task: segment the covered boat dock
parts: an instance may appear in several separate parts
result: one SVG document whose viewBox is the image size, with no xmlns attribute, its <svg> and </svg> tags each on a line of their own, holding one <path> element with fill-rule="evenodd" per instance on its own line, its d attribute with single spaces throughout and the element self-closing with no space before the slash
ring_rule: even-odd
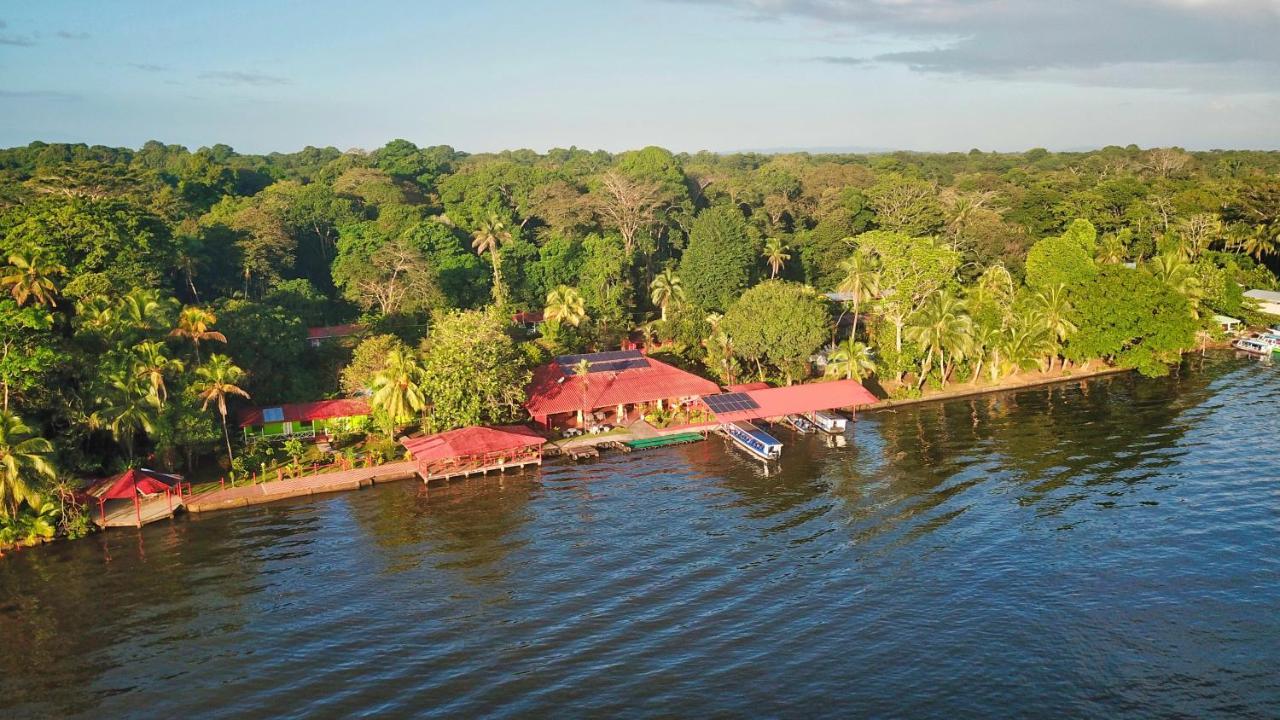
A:
<svg viewBox="0 0 1280 720">
<path fill-rule="evenodd" d="M 534 465 L 542 465 L 542 451 L 546 438 L 525 427 L 519 426 L 505 426 L 493 427 L 471 426 L 423 437 L 402 439 L 402 444 L 411 454 L 418 473 L 424 482 L 461 477 Z"/>
<path fill-rule="evenodd" d="M 853 408 L 878 402 L 877 398 L 859 383 L 853 380 L 839 380 L 773 388 L 762 388 L 704 396 L 703 401 L 714 414 L 719 423 L 729 423 L 761 419 L 784 418 L 789 415 L 811 416 L 815 412 L 843 408 Z"/>
<path fill-rule="evenodd" d="M 181 476 L 162 473 L 144 468 L 127 470 L 120 474 L 94 483 L 86 491 L 87 495 L 98 502 L 98 514 L 94 521 L 102 527 L 138 527 L 154 521 L 170 517 L 184 505 L 183 480 Z"/>
</svg>

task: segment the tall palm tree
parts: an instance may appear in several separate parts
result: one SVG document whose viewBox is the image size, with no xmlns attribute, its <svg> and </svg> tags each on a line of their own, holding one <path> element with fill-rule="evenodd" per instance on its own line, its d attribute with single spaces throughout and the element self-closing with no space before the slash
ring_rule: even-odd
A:
<svg viewBox="0 0 1280 720">
<path fill-rule="evenodd" d="M 921 368 L 920 387 L 924 384 L 936 358 L 940 369 L 942 386 L 945 387 L 952 363 L 962 359 L 971 346 L 972 338 L 972 321 L 964 311 L 963 302 L 948 292 L 942 291 L 934 295 L 917 314 L 912 325 L 907 328 L 905 336 L 927 350 Z"/>
<path fill-rule="evenodd" d="M 233 363 L 231 358 L 225 355 L 212 354 L 208 363 L 196 369 L 196 381 L 193 386 L 202 402 L 202 409 L 207 409 L 210 403 L 214 403 L 219 413 L 224 433 L 229 462 L 233 462 L 233 456 L 227 423 L 227 399 L 231 396 L 239 396 L 247 399 L 251 396 L 238 385 L 248 374 Z"/>
<path fill-rule="evenodd" d="M 1239 239 L 1237 244 L 1240 250 L 1260 261 L 1266 256 L 1280 254 L 1280 237 L 1275 236 L 1275 232 L 1264 225 L 1255 228 Z"/>
<path fill-rule="evenodd" d="M 1070 318 L 1073 309 L 1067 295 L 1065 285 L 1059 284 L 1038 291 L 1032 300 L 1048 333 L 1052 350 L 1049 360 L 1049 371 L 1053 370 L 1055 360 L 1063 343 L 1077 328 Z"/>
<path fill-rule="evenodd" d="M 876 370 L 873 353 L 867 345 L 849 338 L 838 344 L 828 356 L 828 360 L 825 370 L 826 376 L 841 376 L 847 379 L 861 380 Z"/>
<path fill-rule="evenodd" d="M 0 412 L 0 511 L 10 518 L 15 517 L 19 506 L 24 501 L 35 508 L 40 497 L 37 487 L 38 481 L 54 479 L 55 474 L 52 458 L 53 448 L 49 441 L 35 435 L 32 429 L 17 415 L 7 412 Z"/>
<path fill-rule="evenodd" d="M 506 306 L 506 291 L 501 272 L 501 256 L 498 249 L 512 240 L 512 235 L 495 213 L 491 213 L 487 219 L 482 221 L 473 235 L 472 247 L 479 254 L 489 253 L 493 267 L 494 287 L 493 291 L 495 304 L 500 307 Z"/>
<path fill-rule="evenodd" d="M 849 294 L 853 318 L 853 333 L 856 337 L 861 304 L 877 297 L 881 290 L 881 277 L 879 271 L 879 263 L 875 256 L 860 249 L 839 264 L 844 276 L 837 288 L 838 292 Z"/>
<path fill-rule="evenodd" d="M 170 358 L 165 355 L 165 345 L 159 341 L 144 341 L 133 348 L 133 371 L 136 376 L 146 382 L 162 408 L 167 399 L 166 375 L 183 372 L 185 365 L 179 360 Z"/>
<path fill-rule="evenodd" d="M 791 260 L 791 255 L 786 252 L 787 246 L 777 237 L 767 239 L 763 249 L 763 256 L 771 270 L 771 279 L 776 279 L 787 261 Z"/>
<path fill-rule="evenodd" d="M 421 386 L 423 370 L 414 352 L 406 348 L 394 348 L 388 353 L 385 367 L 375 375 L 370 385 L 372 392 L 370 405 L 384 414 L 390 424 L 388 435 L 393 435 L 396 429 L 411 419 L 415 413 L 420 413 L 426 405 L 426 398 Z"/>
<path fill-rule="evenodd" d="M 668 306 L 678 305 L 684 301 L 685 294 L 681 279 L 668 267 L 657 275 L 650 284 L 650 297 L 653 304 L 659 308 L 661 313 L 660 319 L 665 321 L 667 317 Z"/>
<path fill-rule="evenodd" d="M 584 299 L 578 290 L 562 284 L 548 293 L 544 313 L 544 320 L 557 328 L 562 322 L 577 327 L 587 318 Z"/>
<path fill-rule="evenodd" d="M 36 253 L 14 253 L 9 256 L 8 263 L 0 277 L 0 287 L 5 287 L 19 305 L 24 305 L 29 300 L 52 307 L 56 307 L 56 286 L 52 278 L 66 273 L 65 267 Z"/>
<path fill-rule="evenodd" d="M 999 345 L 999 350 L 1003 363 L 1002 372 L 1009 370 L 1027 370 L 1037 367 L 1041 358 L 1051 351 L 1053 345 L 1046 325 L 1035 310 L 1017 315 L 1006 331 Z"/>
<path fill-rule="evenodd" d="M 182 309 L 178 316 L 176 327 L 170 332 L 171 336 L 188 340 L 193 344 L 196 358 L 196 364 L 200 365 L 200 343 L 206 341 L 228 342 L 225 335 L 211 329 L 217 319 L 214 313 L 204 308 L 196 306 L 187 306 Z"/>
<path fill-rule="evenodd" d="M 974 367 L 970 382 L 976 383 L 985 367 L 988 371 L 993 382 L 999 379 L 999 375 L 1001 363 L 1001 344 L 1004 338 L 1004 329 L 989 324 L 975 323 L 973 328 L 971 357 L 974 361 Z"/>
<path fill-rule="evenodd" d="M 116 442 L 124 447 L 129 464 L 133 462 L 137 433 L 151 433 L 155 430 L 160 403 L 158 398 L 152 394 L 150 386 L 134 375 L 123 371 L 116 371 L 108 375 L 103 390 L 96 399 L 97 409 L 89 417 L 90 428 L 109 430 Z"/>
</svg>

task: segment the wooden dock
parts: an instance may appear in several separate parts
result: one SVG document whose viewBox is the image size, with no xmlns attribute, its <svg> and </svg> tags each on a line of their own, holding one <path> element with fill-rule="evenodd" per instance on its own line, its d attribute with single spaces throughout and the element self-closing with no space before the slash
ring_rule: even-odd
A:
<svg viewBox="0 0 1280 720">
<path fill-rule="evenodd" d="M 419 469 L 415 468 L 416 473 L 425 483 L 440 480 L 444 481 L 476 475 L 483 475 L 493 472 L 505 472 L 509 470 L 518 470 L 530 465 L 541 466 L 541 457 L 538 458 L 530 458 L 498 464 L 480 465 L 460 465 L 442 469 L 425 474 Z"/>
<path fill-rule="evenodd" d="M 416 463 L 406 461 L 365 468 L 360 468 L 216 490 L 186 498 L 187 510 L 194 513 L 213 511 L 267 503 L 288 498 L 365 488 L 379 482 L 408 479 L 417 476 Z"/>
<path fill-rule="evenodd" d="M 161 495 L 140 500 L 138 508 L 130 500 L 119 500 L 111 501 L 111 506 L 103 518 L 95 507 L 90 514 L 93 522 L 101 527 L 137 527 L 170 517 L 185 504 L 183 499 L 174 494 L 170 499 Z"/>
</svg>

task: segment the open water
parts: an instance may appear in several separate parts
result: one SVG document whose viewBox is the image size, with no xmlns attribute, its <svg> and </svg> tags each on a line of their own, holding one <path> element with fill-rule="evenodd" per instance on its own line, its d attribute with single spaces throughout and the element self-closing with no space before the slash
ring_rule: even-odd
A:
<svg viewBox="0 0 1280 720">
<path fill-rule="evenodd" d="M 540 473 L 473 480 L 427 491 L 416 481 L 200 516 L 23 551 L 0 561 L 0 717 L 208 717 L 217 718 L 453 716 L 1095 717 L 1280 717 L 1280 368 L 1221 353 L 1191 358 L 1169 378 L 1147 380 L 1131 375 L 860 415 L 843 448 L 777 430 L 786 445 L 780 471 L 770 474 L 719 439 L 690 446 L 606 457 L 589 465 L 547 465 Z"/>
</svg>

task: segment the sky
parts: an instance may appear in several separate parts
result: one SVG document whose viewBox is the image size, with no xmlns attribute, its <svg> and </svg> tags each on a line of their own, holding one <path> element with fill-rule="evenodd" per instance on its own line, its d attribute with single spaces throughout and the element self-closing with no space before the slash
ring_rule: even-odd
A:
<svg viewBox="0 0 1280 720">
<path fill-rule="evenodd" d="M 223 142 L 242 152 L 296 151 L 307 145 L 373 149 L 394 138 L 476 152 L 573 146 L 617 151 L 656 144 L 677 151 L 896 149 L 931 151 L 1075 149 L 1120 145 L 1280 149 L 1280 0 L 569 0 L 429 2 L 343 1 L 94 2 L 90 0 L 0 1 L 0 146 L 24 145 L 34 140 L 136 147 L 151 139 L 197 147 Z"/>
</svg>

